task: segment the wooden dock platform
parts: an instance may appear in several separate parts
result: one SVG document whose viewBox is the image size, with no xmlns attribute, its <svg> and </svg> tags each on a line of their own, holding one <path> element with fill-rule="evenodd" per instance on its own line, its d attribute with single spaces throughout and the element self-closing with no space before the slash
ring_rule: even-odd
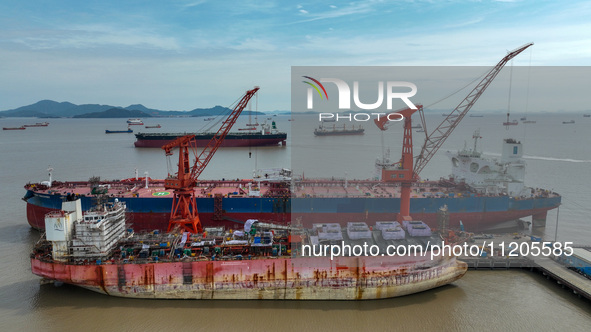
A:
<svg viewBox="0 0 591 332">
<path fill-rule="evenodd" d="M 532 261 L 527 258 L 523 257 L 508 257 L 492 256 L 490 257 L 459 257 L 460 260 L 467 263 L 469 269 L 498 269 L 521 268 L 526 268 L 532 266 Z"/>
<path fill-rule="evenodd" d="M 532 260 L 535 269 L 537 269 L 548 278 L 553 278 L 560 286 L 567 287 L 573 291 L 573 293 L 581 297 L 591 300 L 591 280 L 569 269 L 565 266 L 549 258 L 543 257 L 537 257 Z"/>
</svg>

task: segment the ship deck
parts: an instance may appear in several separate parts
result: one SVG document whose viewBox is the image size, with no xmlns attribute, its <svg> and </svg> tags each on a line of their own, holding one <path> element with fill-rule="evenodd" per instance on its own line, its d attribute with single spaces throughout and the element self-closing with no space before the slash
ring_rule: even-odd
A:
<svg viewBox="0 0 591 332">
<path fill-rule="evenodd" d="M 427 236 L 410 236 L 404 230 L 405 238 L 399 239 L 385 239 L 380 230 L 372 229 L 375 225 L 366 225 L 370 233 L 366 237 L 355 239 L 349 237 L 347 228 L 339 229 L 340 236 L 338 240 L 318 239 L 319 230 L 294 227 L 289 229 L 282 225 L 259 223 L 252 226 L 258 229 L 256 235 L 249 236 L 248 232 L 238 229 L 225 229 L 221 227 L 205 228 L 205 233 L 161 233 L 156 231 L 130 232 L 120 238 L 105 255 L 99 258 L 99 264 L 116 264 L 127 263 L 131 256 L 134 263 L 147 263 L 154 262 L 154 256 L 158 262 L 212 261 L 216 260 L 227 261 L 248 259 L 253 260 L 275 258 L 300 258 L 325 256 L 330 257 L 331 253 L 322 252 L 324 246 L 357 247 L 377 247 L 378 251 L 371 255 L 366 251 L 363 255 L 355 254 L 350 251 L 337 254 L 333 253 L 335 257 L 376 256 L 388 256 L 387 249 L 400 246 L 405 247 L 409 257 L 416 256 L 425 262 L 434 260 L 426 253 L 431 250 L 431 246 L 441 246 L 443 240 L 437 232 Z M 35 245 L 34 254 L 38 260 L 46 262 L 55 262 L 50 253 L 51 241 L 44 239 Z M 71 255 L 64 258 L 70 263 L 87 264 L 96 264 L 96 256 L 82 257 Z M 235 240 L 233 233 L 245 233 Z M 303 246 L 311 247 L 307 251 Z M 272 236 L 265 240 L 264 236 Z M 273 248 L 278 249 L 274 253 Z"/>
<path fill-rule="evenodd" d="M 227 197 L 250 197 L 254 196 L 271 197 L 278 197 L 284 195 L 282 188 L 292 187 L 291 197 L 324 198 L 363 198 L 400 198 L 401 187 L 396 184 L 370 180 L 311 179 L 297 180 L 292 183 L 262 179 L 238 179 L 234 180 L 210 180 L 200 181 L 195 188 L 196 197 L 213 197 L 218 194 Z M 149 180 L 147 187 L 144 179 L 136 180 L 101 181 L 99 185 L 101 190 L 106 190 L 106 194 L 112 197 L 169 198 L 173 191 L 164 188 L 164 180 Z M 471 193 L 461 186 L 439 181 L 422 181 L 415 184 L 412 188 L 411 198 L 497 196 Z M 41 184 L 28 184 L 24 187 L 38 194 L 55 195 L 64 195 L 93 196 L 91 185 L 86 180 L 77 182 L 53 182 L 51 188 Z M 531 196 L 522 198 L 557 197 L 561 195 L 550 191 L 536 188 L 532 189 Z M 258 193 L 254 192 L 258 189 Z"/>
</svg>

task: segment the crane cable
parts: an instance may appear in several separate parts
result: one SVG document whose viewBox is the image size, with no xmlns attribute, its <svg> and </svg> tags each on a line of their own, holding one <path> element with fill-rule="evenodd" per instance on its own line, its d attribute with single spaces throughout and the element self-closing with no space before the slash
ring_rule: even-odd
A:
<svg viewBox="0 0 591 332">
<path fill-rule="evenodd" d="M 490 69 L 495 67 L 493 66 L 489 66 L 484 72 L 462 87 L 448 95 L 430 104 L 423 107 L 423 110 L 427 108 L 429 108 L 439 103 L 444 101 L 449 98 L 455 95 L 468 87 L 472 85 L 477 81 L 480 80 L 492 70 Z M 423 118 L 422 121 L 422 125 L 426 139 L 428 137 L 428 133 L 426 128 L 426 124 Z M 416 160 L 420 156 L 418 155 L 417 155 L 412 158 Z M 425 114 L 423 112 L 422 110 L 421 114 Z"/>
<path fill-rule="evenodd" d="M 201 132 L 202 131 L 207 132 L 211 131 L 211 129 L 218 126 L 222 121 L 224 119 L 231 113 L 233 109 L 238 103 L 241 99 L 242 98 L 238 98 L 228 107 L 226 107 L 226 110 L 222 113 L 218 115 L 215 116 L 216 121 L 208 122 L 197 131 Z"/>
<path fill-rule="evenodd" d="M 428 105 L 424 106 L 424 108 L 428 108 L 433 106 L 453 96 L 466 88 L 471 85 L 475 82 L 483 78 L 487 73 L 491 71 L 491 69 L 489 69 L 494 67 L 495 66 L 493 66 L 487 67 L 487 70 L 473 80 L 457 90 L 446 96 Z"/>
<path fill-rule="evenodd" d="M 509 82 L 508 102 L 507 111 L 507 125 L 505 126 L 505 130 L 508 131 L 509 130 L 510 116 L 511 95 L 512 89 L 512 85 L 513 65 L 513 59 L 511 59 L 510 73 Z"/>
<path fill-rule="evenodd" d="M 204 132 L 208 132 L 215 126 L 219 125 L 219 123 L 231 113 L 233 109 L 243 97 L 239 97 L 228 107 L 226 107 L 226 111 L 216 116 L 215 115 L 216 121 L 212 122 L 209 122 L 202 126 L 196 131 L 199 133 Z M 175 174 L 172 164 L 171 155 L 166 156 L 167 162 L 167 169 L 168 175 Z M 198 156 L 196 149 L 196 145 L 191 151 L 194 157 Z"/>
<path fill-rule="evenodd" d="M 528 70 L 527 79 L 526 99 L 525 110 L 525 115 L 527 121 L 527 115 L 529 103 L 530 82 L 531 74 L 531 68 L 532 54 L 533 52 L 531 48 L 530 50 L 530 54 Z M 525 140 L 526 134 L 526 130 L 527 126 L 523 126 L 524 130 L 523 134 Z"/>
</svg>

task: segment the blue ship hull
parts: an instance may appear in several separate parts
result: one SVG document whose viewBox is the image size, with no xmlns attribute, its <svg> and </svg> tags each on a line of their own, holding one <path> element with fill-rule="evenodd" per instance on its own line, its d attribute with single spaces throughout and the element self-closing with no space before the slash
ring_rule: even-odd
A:
<svg viewBox="0 0 591 332">
<path fill-rule="evenodd" d="M 362 221 L 373 222 L 383 220 L 395 220 L 400 204 L 400 198 L 378 198 L 366 197 L 344 198 L 311 198 L 224 197 L 216 209 L 214 198 L 196 198 L 200 217 L 204 226 L 218 226 L 239 227 L 241 223 L 248 219 L 256 219 L 286 224 L 298 220 L 305 226 L 320 222 L 335 222 Z M 416 220 L 421 220 L 433 227 L 437 227 L 437 213 L 442 206 L 447 205 L 449 211 L 451 227 L 459 227 L 461 220 L 467 231 L 483 230 L 504 222 L 530 216 L 542 220 L 548 210 L 558 207 L 561 202 L 561 196 L 539 197 L 527 199 L 518 199 L 506 196 L 475 196 L 473 197 L 424 197 L 411 199 L 411 216 Z M 129 197 L 119 197 L 127 205 L 129 222 L 137 229 L 166 229 L 173 198 Z M 63 195 L 40 194 L 28 189 L 26 194 L 28 222 L 33 228 L 44 229 L 44 215 L 49 211 L 61 209 L 62 201 L 67 198 Z M 83 210 L 87 210 L 95 204 L 92 197 L 81 197 Z"/>
</svg>

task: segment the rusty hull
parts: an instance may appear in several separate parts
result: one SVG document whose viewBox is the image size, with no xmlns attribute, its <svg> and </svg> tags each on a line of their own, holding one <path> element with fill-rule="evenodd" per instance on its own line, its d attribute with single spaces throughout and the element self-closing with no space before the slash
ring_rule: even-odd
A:
<svg viewBox="0 0 591 332">
<path fill-rule="evenodd" d="M 427 257 L 400 257 L 341 257 L 331 260 L 327 257 L 269 258 L 248 260 L 155 262 L 93 265 L 77 265 L 46 261 L 36 258 L 31 259 L 32 273 L 47 279 L 75 285 L 108 295 L 124 297 L 167 299 L 254 299 L 277 300 L 364 300 L 397 297 L 427 290 L 448 284 L 462 277 L 468 266 L 454 257 L 438 257 L 432 260 Z"/>
</svg>

